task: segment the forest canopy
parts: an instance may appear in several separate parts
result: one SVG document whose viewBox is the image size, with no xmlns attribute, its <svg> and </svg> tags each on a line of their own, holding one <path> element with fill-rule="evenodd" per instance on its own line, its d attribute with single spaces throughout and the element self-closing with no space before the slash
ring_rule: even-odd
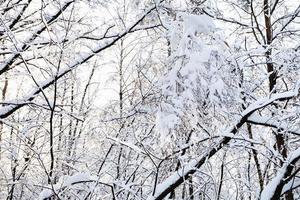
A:
<svg viewBox="0 0 300 200">
<path fill-rule="evenodd" d="M 158 200 L 163 199 L 236 200 L 295 200 L 300 198 L 300 105 L 299 101 L 300 83 L 300 2 L 284 0 L 1 0 L 0 8 L 0 199 L 41 199 L 45 200 L 74 199 L 82 200 L 111 199 L 137 199 Z"/>
</svg>

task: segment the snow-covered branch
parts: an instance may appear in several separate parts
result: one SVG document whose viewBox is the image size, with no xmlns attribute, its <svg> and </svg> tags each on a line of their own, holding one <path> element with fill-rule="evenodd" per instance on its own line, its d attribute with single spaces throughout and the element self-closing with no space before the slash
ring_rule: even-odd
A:
<svg viewBox="0 0 300 200">
<path fill-rule="evenodd" d="M 87 53 L 78 57 L 80 58 L 68 64 L 65 68 L 60 70 L 55 77 L 50 78 L 44 82 L 43 83 L 39 83 L 39 87 L 35 89 L 31 92 L 29 92 L 29 95 L 23 98 L 24 99 L 14 100 L 15 103 L 16 101 L 16 105 L 12 105 L 6 106 L 0 109 L 0 118 L 3 118 L 2 119 L 7 117 L 20 108 L 24 106 L 29 102 L 33 100 L 36 96 L 37 95 L 60 79 L 67 74 L 79 66 L 85 63 L 95 56 L 96 55 L 112 46 L 118 41 L 132 31 L 139 24 L 145 19 L 147 15 L 148 15 L 156 9 L 157 5 L 149 9 L 134 23 L 130 26 L 124 31 L 118 34 L 118 36 L 110 39 L 103 44 L 99 45 L 98 47 L 91 50 L 91 52 Z M 7 67 L 9 66 L 8 62 L 5 63 L 0 69 L 4 72 Z M 14 58 L 11 59 L 14 60 Z M 69 4 L 71 3 L 70 1 Z"/>
<path fill-rule="evenodd" d="M 288 183 L 284 180 L 290 176 L 293 170 L 296 163 L 300 158 L 300 148 L 298 148 L 298 149 L 290 153 L 284 164 L 278 171 L 276 175 L 266 186 L 262 192 L 260 198 L 262 200 L 278 200 L 280 197 L 282 193 L 283 188 Z"/>
<path fill-rule="evenodd" d="M 7 59 L 4 63 L 0 65 L 0 75 L 1 75 L 9 70 L 11 66 L 14 62 L 20 55 L 21 53 L 30 47 L 31 42 L 32 42 L 38 37 L 39 37 L 42 32 L 46 30 L 46 25 L 42 24 L 29 36 L 28 36 L 26 40 L 24 41 L 22 46 L 18 47 L 18 52 L 15 53 L 8 58 Z M 62 15 L 62 13 L 75 1 L 71 0 L 73 1 L 68 1 L 64 3 L 61 7 L 61 9 L 56 12 L 46 23 L 49 24 L 55 21 L 58 17 Z"/>
<path fill-rule="evenodd" d="M 270 117 L 265 117 L 253 114 L 253 115 L 250 116 L 247 121 L 250 123 L 257 125 L 261 125 L 263 126 L 275 128 L 281 131 L 285 131 L 292 134 L 299 136 L 300 136 L 300 132 L 298 127 L 294 127 L 294 128 L 289 127 L 289 124 L 287 124 L 284 122 L 279 122 L 275 120 L 274 120 Z"/>
<path fill-rule="evenodd" d="M 236 134 L 241 127 L 247 122 L 249 116 L 251 116 L 254 112 L 271 104 L 276 101 L 281 100 L 287 100 L 298 96 L 299 92 L 299 83 L 297 83 L 295 89 L 287 92 L 281 93 L 276 94 L 271 97 L 266 97 L 256 101 L 250 105 L 243 111 L 241 116 L 239 120 L 229 129 L 224 133 L 225 137 L 224 137 L 218 142 L 212 145 L 206 151 L 201 157 L 192 161 L 188 164 L 182 168 L 175 172 L 161 183 L 154 187 L 153 193 L 148 198 L 148 200 L 158 200 L 162 199 L 168 195 L 172 191 L 175 189 L 198 170 L 207 160 L 216 154 L 219 150 L 223 148 L 223 146 L 229 143 L 231 139 L 230 135 Z"/>
</svg>

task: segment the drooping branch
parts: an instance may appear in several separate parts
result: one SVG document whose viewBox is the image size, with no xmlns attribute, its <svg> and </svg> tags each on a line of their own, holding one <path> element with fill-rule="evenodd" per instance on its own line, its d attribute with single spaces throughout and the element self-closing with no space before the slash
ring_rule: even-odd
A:
<svg viewBox="0 0 300 200">
<path fill-rule="evenodd" d="M 240 119 L 223 135 L 229 135 L 224 137 L 219 141 L 211 146 L 204 155 L 195 160 L 192 161 L 187 165 L 180 169 L 175 172 L 156 187 L 157 188 L 154 193 L 148 197 L 148 200 L 160 200 L 167 196 L 170 192 L 174 190 L 198 170 L 206 161 L 217 153 L 224 146 L 229 143 L 231 139 L 230 135 L 236 134 L 241 127 L 246 123 L 248 119 L 254 112 L 271 104 L 275 101 L 279 101 L 293 98 L 299 95 L 299 84 L 298 82 L 294 90 L 282 93 L 275 94 L 270 98 L 263 98 L 253 103 L 245 109 L 242 113 Z"/>
</svg>

